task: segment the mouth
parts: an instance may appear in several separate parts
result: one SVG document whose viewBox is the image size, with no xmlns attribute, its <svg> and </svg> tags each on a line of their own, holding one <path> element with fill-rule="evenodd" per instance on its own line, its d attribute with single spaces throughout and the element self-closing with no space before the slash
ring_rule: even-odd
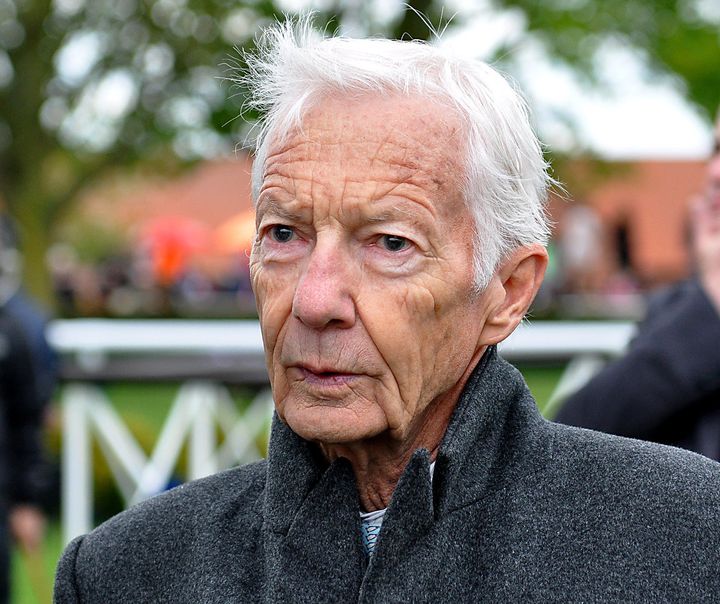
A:
<svg viewBox="0 0 720 604">
<path fill-rule="evenodd" d="M 297 365 L 289 368 L 291 374 L 295 378 L 309 385 L 328 387 L 339 386 L 344 386 L 358 378 L 359 374 L 333 368 L 321 367 L 314 367 L 303 365 Z"/>
</svg>

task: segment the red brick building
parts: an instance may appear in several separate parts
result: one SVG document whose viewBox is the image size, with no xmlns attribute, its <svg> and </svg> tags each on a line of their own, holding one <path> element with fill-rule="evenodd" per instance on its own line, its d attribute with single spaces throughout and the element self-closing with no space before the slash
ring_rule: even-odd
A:
<svg viewBox="0 0 720 604">
<path fill-rule="evenodd" d="M 602 228 L 603 242 L 602 261 L 596 270 L 595 287 L 602 288 L 611 275 L 624 268 L 632 272 L 644 288 L 682 278 L 688 273 L 690 263 L 687 247 L 687 210 L 689 201 L 703 190 L 705 165 L 704 161 L 640 161 L 627 164 L 609 164 L 601 177 L 590 165 L 575 161 L 565 167 L 567 199 L 563 200 L 554 195 L 551 205 L 551 213 L 557 225 L 558 232 L 562 232 L 564 218 L 571 204 L 584 203 L 595 211 Z"/>
</svg>

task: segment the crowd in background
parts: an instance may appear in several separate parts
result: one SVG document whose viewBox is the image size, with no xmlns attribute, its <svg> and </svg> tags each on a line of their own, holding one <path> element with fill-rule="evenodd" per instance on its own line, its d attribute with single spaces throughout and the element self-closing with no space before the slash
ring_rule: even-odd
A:
<svg viewBox="0 0 720 604">
<path fill-rule="evenodd" d="M 249 250 L 239 249 L 221 269 L 208 270 L 189 255 L 171 271 L 162 271 L 152 249 L 146 246 L 133 246 L 92 262 L 81 260 L 71 243 L 57 243 L 48 253 L 47 260 L 59 317 L 103 316 L 123 318 L 160 317 L 249 317 L 255 314 L 247 263 Z M 589 206 L 568 202 L 568 209 L 557 227 L 555 237 L 550 246 L 550 265 L 540 294 L 531 312 L 535 318 L 638 318 L 642 315 L 647 287 L 622 258 L 622 249 L 608 243 L 609 238 L 593 209 Z M 598 263 L 609 254 L 615 267 L 607 278 L 598 271 Z"/>
<path fill-rule="evenodd" d="M 235 266 L 220 274 L 210 274 L 189 264 L 184 266 L 169 278 L 163 278 L 154 271 L 152 260 L 146 250 L 114 255 L 96 263 L 81 262 L 72 247 L 66 244 L 57 244 L 48 254 L 48 263 L 59 316 L 66 317 L 102 316 L 125 318 L 132 317 L 245 317 L 255 315 L 255 305 L 250 287 L 246 256 L 241 252 L 237 253 Z"/>
</svg>

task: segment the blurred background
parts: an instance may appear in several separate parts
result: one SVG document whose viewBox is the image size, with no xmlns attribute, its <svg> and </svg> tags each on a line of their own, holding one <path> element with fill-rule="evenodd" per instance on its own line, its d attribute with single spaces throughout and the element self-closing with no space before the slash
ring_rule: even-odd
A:
<svg viewBox="0 0 720 604">
<path fill-rule="evenodd" d="M 260 25 L 309 7 L 317 11 L 317 24 L 347 34 L 421 38 L 489 62 L 516 81 L 525 94 L 556 179 L 564 185 L 552 192 L 550 210 L 555 226 L 548 277 L 531 315 L 537 321 L 611 321 L 617 339 L 599 352 L 612 355 L 626 342 L 630 322 L 642 316 L 648 291 L 689 275 L 686 204 L 704 186 L 704 166 L 713 146 L 713 123 L 720 100 L 720 4 L 715 0 L 422 0 L 404 2 L 389 0 L 0 0 L 0 211 L 13 233 L 0 251 L 0 293 L 20 286 L 54 318 L 47 333 L 60 358 L 60 383 L 46 412 L 47 449 L 56 472 L 47 496 L 49 528 L 42 554 L 13 557 L 13 602 L 44 601 L 62 543 L 67 537 L 68 499 L 75 488 L 75 511 L 97 523 L 131 502 L 182 480 L 263 452 L 267 413 L 253 403 L 267 405 L 259 340 L 251 322 L 255 310 L 248 280 L 248 252 L 255 230 L 248 183 L 251 161 L 243 144 L 252 138 L 253 113 L 243 111 L 244 91 L 233 79 Z M 573 353 L 521 348 L 517 356 L 542 407 L 548 403 Z M 211 401 L 203 437 L 193 433 L 197 400 Z M 77 464 L 61 443 L 69 430 L 80 439 Z M 203 466 L 202 451 L 227 445 L 224 455 Z M 71 467 L 90 468 L 86 472 L 67 487 Z M 206 390 L 188 390 L 188 380 L 200 378 Z M 164 325 L 126 321 L 164 320 Z"/>
<path fill-rule="evenodd" d="M 251 130 L 253 115 L 242 116 L 243 92 L 232 80 L 259 25 L 309 4 L 318 11 L 318 23 L 348 34 L 433 37 L 428 25 L 400 2 L 332 2 L 207 0 L 0 0 L 0 191 L 4 208 L 19 225 L 26 288 L 61 317 L 251 316 L 254 308 L 248 291 L 246 251 L 253 234 L 248 187 L 249 160 L 242 146 Z M 716 2 L 705 0 L 627 1 L 559 0 L 541 3 L 520 0 L 422 1 L 411 3 L 458 53 L 487 60 L 515 79 L 526 94 L 556 176 L 568 190 L 553 202 L 552 213 L 557 224 L 553 272 L 538 315 L 631 316 L 637 311 L 633 296 L 687 272 L 683 225 L 686 200 L 699 189 L 720 87 L 718 56 L 720 11 Z"/>
</svg>

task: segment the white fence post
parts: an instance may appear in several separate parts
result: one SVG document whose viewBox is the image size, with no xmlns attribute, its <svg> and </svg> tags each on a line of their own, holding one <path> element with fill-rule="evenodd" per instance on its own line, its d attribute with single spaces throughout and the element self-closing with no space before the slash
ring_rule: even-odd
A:
<svg viewBox="0 0 720 604">
<path fill-rule="evenodd" d="M 200 478 L 238 462 L 246 462 L 260 457 L 262 453 L 255 444 L 257 438 L 266 436 L 272 411 L 272 399 L 265 390 L 255 398 L 244 413 L 239 413 L 227 389 L 220 385 L 204 381 L 185 383 L 180 389 L 161 431 L 151 456 L 147 457 L 123 421 L 99 388 L 87 385 L 71 384 L 65 388 L 63 396 L 63 470 L 62 503 L 63 538 L 66 543 L 76 536 L 87 532 L 93 528 L 92 437 L 96 439 L 127 505 L 131 505 L 160 492 L 166 488 L 176 467 L 184 442 L 188 443 L 188 479 Z M 219 448 L 216 436 L 218 430 L 225 434 L 225 441 Z"/>
<path fill-rule="evenodd" d="M 92 508 L 93 500 L 92 477 L 92 466 L 90 436 L 87 424 L 86 410 L 89 404 L 89 388 L 77 384 L 66 388 L 63 400 L 63 437 L 62 460 L 62 521 L 64 542 L 66 543 L 76 536 L 86 532 L 92 527 Z"/>
</svg>

